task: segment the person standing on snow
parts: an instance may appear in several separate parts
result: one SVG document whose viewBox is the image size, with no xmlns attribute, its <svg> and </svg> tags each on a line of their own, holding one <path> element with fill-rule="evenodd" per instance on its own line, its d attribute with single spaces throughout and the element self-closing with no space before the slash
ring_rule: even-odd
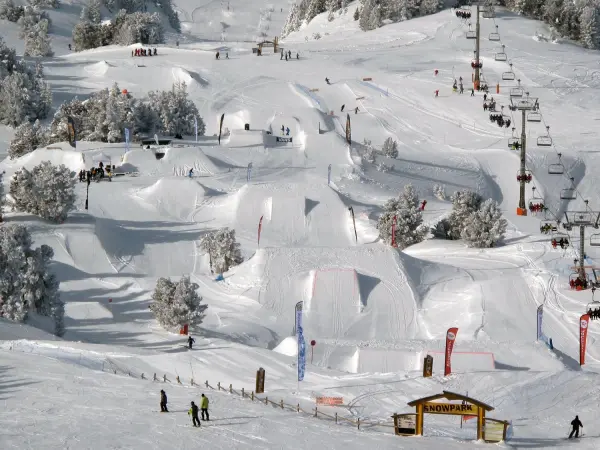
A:
<svg viewBox="0 0 600 450">
<path fill-rule="evenodd" d="M 161 412 L 169 412 L 167 408 L 167 398 L 166 394 L 164 390 L 161 390 L 160 393 L 160 402 Z"/>
<path fill-rule="evenodd" d="M 328 78 L 326 76 L 325 80 L 328 85 L 330 84 L 330 82 Z"/>
<path fill-rule="evenodd" d="M 285 127 L 286 126 L 282 125 L 281 130 L 282 136 L 284 135 L 285 131 Z"/>
<path fill-rule="evenodd" d="M 341 112 L 343 112 L 345 107 L 345 104 L 341 106 Z"/>
<path fill-rule="evenodd" d="M 203 394 L 201 396 L 201 412 L 202 420 L 205 421 L 203 420 L 209 421 L 209 416 L 208 409 L 209 401 L 207 397 Z"/>
<path fill-rule="evenodd" d="M 191 349 L 192 349 L 192 344 L 196 342 L 195 341 L 190 335 L 188 338 L 188 348 Z"/>
<path fill-rule="evenodd" d="M 193 175 L 193 168 L 191 168 L 188 173 L 188 175 L 191 179 Z"/>
<path fill-rule="evenodd" d="M 571 422 L 572 428 L 572 430 L 569 436 L 569 440 L 570 439 L 574 436 L 572 435 L 575 434 L 575 438 L 579 438 L 579 427 L 583 428 L 583 424 L 582 423 L 579 419 L 577 415 L 574 420 Z"/>
<path fill-rule="evenodd" d="M 288 126 L 286 129 L 286 136 L 289 136 L 290 132 L 290 130 Z"/>
<path fill-rule="evenodd" d="M 359 109 L 357 106 L 355 109 L 355 115 L 358 113 Z"/>
<path fill-rule="evenodd" d="M 198 407 L 192 400 L 190 409 L 187 414 L 192 416 L 193 424 L 194 427 L 199 427 L 201 426 L 200 421 L 198 417 Z"/>
</svg>

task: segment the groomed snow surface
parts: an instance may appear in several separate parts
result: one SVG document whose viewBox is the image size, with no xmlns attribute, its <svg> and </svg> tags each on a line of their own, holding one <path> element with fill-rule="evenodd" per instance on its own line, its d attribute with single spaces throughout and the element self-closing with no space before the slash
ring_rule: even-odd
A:
<svg viewBox="0 0 600 450">
<path fill-rule="evenodd" d="M 590 324 L 586 366 L 579 367 L 579 320 L 592 293 L 569 291 L 567 282 L 580 236 L 571 232 L 572 248 L 556 251 L 539 231 L 540 217 L 516 217 L 518 155 L 506 148 L 512 131 L 490 122 L 482 109 L 482 95 L 452 94 L 453 78 L 471 78 L 472 41 L 465 40 L 465 27 L 450 10 L 363 33 L 351 16 L 358 4 L 349 4 L 349 13 L 327 23 L 326 13 L 281 43 L 294 57 L 286 62 L 266 48 L 262 57 L 252 54 L 254 36 L 269 21 L 268 37 L 279 33 L 289 6 L 287 1 L 258 3 L 239 0 L 197 3 L 175 0 L 186 33 L 178 49 L 171 41 L 153 58 L 133 59 L 128 48 L 111 47 L 59 56 L 44 62 L 57 102 L 117 83 L 137 97 L 184 80 L 206 123 L 208 132 L 196 142 L 191 135 L 166 147 L 80 142 L 75 150 L 64 142 L 0 164 L 7 192 L 11 173 L 47 160 L 77 171 L 103 162 L 117 166 L 114 180 L 89 186 L 89 210 L 84 210 L 86 184 L 77 184 L 78 208 L 63 225 L 52 225 L 25 213 L 6 213 L 6 223 L 26 223 L 38 244 L 48 244 L 55 250 L 54 265 L 66 306 L 66 335 L 60 340 L 43 331 L 45 322 L 35 316 L 29 326 L 0 322 L 0 440 L 2 449 L 128 448 L 133 449 L 371 448 L 442 449 L 479 448 L 473 419 L 460 428 L 458 417 L 426 416 L 423 438 L 399 438 L 383 426 L 339 424 L 240 398 L 240 390 L 253 391 L 256 369 L 266 369 L 266 397 L 311 411 L 318 396 L 344 397 L 344 407 L 323 407 L 328 414 L 389 425 L 391 414 L 413 412 L 406 402 L 446 390 L 467 394 L 496 408 L 487 416 L 512 422 L 511 439 L 500 446 L 519 448 L 599 448 L 599 333 L 597 323 Z M 600 170 L 597 148 L 597 53 L 533 38 L 548 32 L 543 24 L 499 11 L 495 20 L 518 79 L 539 101 L 544 123 L 528 123 L 528 160 L 537 192 L 556 213 L 600 205 L 595 176 Z M 433 184 L 445 185 L 448 198 L 457 189 L 472 189 L 499 202 L 509 223 L 505 244 L 493 249 L 468 249 L 463 243 L 431 239 L 400 252 L 379 242 L 376 222 L 382 204 L 411 182 L 427 203 L 423 218 L 431 225 L 450 211 L 451 202 L 433 197 Z M 189 274 L 209 307 L 205 323 L 190 333 L 197 339 L 193 351 L 185 349 L 185 337 L 167 332 L 155 322 L 148 308 L 157 277 L 178 277 Z M 205 233 L 222 227 L 234 227 L 245 261 L 217 282 L 199 242 Z M 398 141 L 400 154 L 387 174 L 360 160 L 363 138 L 379 148 L 388 136 Z M 305 339 L 316 341 L 303 382 L 297 383 L 294 306 L 303 300 Z M 482 40 L 484 72 L 490 86 L 500 83 L 497 105 L 508 105 L 511 82 L 499 81 L 508 64 L 493 61 L 497 43 Z M 204 391 L 210 398 L 211 421 L 194 430 L 185 411 Z M 443 378 L 445 332 L 451 326 L 459 327 L 452 363 L 454 374 Z M 554 351 L 536 340 L 536 309 L 544 303 L 544 334 L 553 339 Z M 585 436 L 576 442 L 564 440 L 575 414 L 583 420 Z M 568 187 L 572 176 L 581 195 L 572 202 L 559 201 L 560 190 Z M 535 138 L 545 132 L 544 124 L 550 125 L 556 148 L 536 147 Z M 422 379 L 422 361 L 427 354 L 434 356 L 434 377 Z M 558 150 L 568 173 L 549 176 L 548 165 L 556 162 Z M 159 389 L 168 391 L 170 414 L 159 414 Z M 353 144 L 349 147 L 344 142 L 346 115 L 350 111 Z M 76 22 L 80 9 L 68 4 L 64 23 Z M 217 143 L 218 120 L 224 112 L 226 135 Z M 282 126 L 289 127 L 292 142 L 278 142 Z M 482 20 L 483 36 L 495 30 L 491 20 Z M 6 148 L 12 132 L 2 128 L 2 148 Z M 190 380 L 209 382 L 211 387 L 190 387 Z M 587 246 L 590 266 L 600 254 Z M 232 383 L 235 393 L 215 391 L 218 381 L 227 391 Z M 214 60 L 217 49 L 230 59 Z M 151 382 L 154 373 L 170 382 Z M 520 129 L 520 116 L 513 115 L 513 125 Z M 256 229 L 262 216 L 260 245 Z M 349 207 L 355 214 L 356 235 Z"/>
</svg>

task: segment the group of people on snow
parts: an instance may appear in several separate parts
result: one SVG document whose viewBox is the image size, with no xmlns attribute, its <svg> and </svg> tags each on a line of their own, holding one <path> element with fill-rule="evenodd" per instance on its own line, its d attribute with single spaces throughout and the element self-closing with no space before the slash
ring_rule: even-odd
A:
<svg viewBox="0 0 600 450">
<path fill-rule="evenodd" d="M 359 109 L 358 107 L 355 107 L 354 111 L 356 115 L 358 113 Z M 341 112 L 344 112 L 345 106 L 345 105 L 344 103 L 341 107 Z"/>
<path fill-rule="evenodd" d="M 137 49 L 132 50 L 132 57 L 135 56 L 156 56 L 157 54 L 157 50 L 156 48 L 152 49 L 148 48 L 148 49 L 141 48 L 137 48 Z"/>
<path fill-rule="evenodd" d="M 199 411 L 201 411 L 201 421 L 209 421 L 209 415 L 208 411 L 209 401 L 205 394 L 201 394 L 200 408 L 191 400 L 191 406 L 188 411 L 188 415 L 192 416 L 192 422 L 194 427 L 200 427 L 200 420 L 198 416 Z M 165 391 L 161 389 L 160 394 L 160 404 L 161 412 L 169 412 L 167 406 L 167 396 Z"/>
<path fill-rule="evenodd" d="M 220 53 L 221 52 L 217 51 L 215 57 L 216 55 L 216 59 L 219 60 L 220 58 Z M 229 59 L 228 52 L 226 52 L 226 54 L 225 59 Z"/>
<path fill-rule="evenodd" d="M 105 167 L 103 163 L 99 162 L 98 168 L 94 167 L 87 171 L 83 169 L 79 171 L 78 176 L 80 182 L 88 181 L 88 185 L 92 180 L 99 182 L 106 177 L 107 177 L 109 181 L 112 181 L 112 173 L 110 165 Z"/>
<path fill-rule="evenodd" d="M 287 61 L 292 59 L 292 52 L 290 51 L 284 52 L 283 48 L 282 50 L 281 48 L 280 60 L 282 60 L 285 58 L 286 62 Z M 296 52 L 296 58 L 298 61 L 299 57 L 299 53 L 297 52 Z"/>
<path fill-rule="evenodd" d="M 289 136 L 290 134 L 290 128 L 288 127 L 284 127 L 286 126 L 282 124 L 281 128 L 281 132 L 282 136 Z"/>
</svg>

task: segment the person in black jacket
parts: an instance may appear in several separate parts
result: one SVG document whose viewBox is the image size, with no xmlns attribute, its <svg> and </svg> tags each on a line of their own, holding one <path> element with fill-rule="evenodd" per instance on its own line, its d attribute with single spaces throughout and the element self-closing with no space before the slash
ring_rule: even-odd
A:
<svg viewBox="0 0 600 450">
<path fill-rule="evenodd" d="M 191 349 L 192 349 L 192 344 L 196 342 L 195 341 L 190 335 L 188 338 L 188 348 Z"/>
<path fill-rule="evenodd" d="M 572 430 L 569 436 L 569 439 L 573 437 L 573 434 L 575 434 L 575 438 L 579 438 L 579 427 L 583 428 L 583 424 L 582 423 L 579 419 L 577 415 L 574 420 L 571 422 L 572 428 Z"/>
<path fill-rule="evenodd" d="M 188 411 L 188 415 L 192 415 L 193 422 L 193 426 L 195 427 L 199 427 L 201 425 L 200 422 L 198 415 L 199 409 L 197 405 L 192 401 L 190 410 Z"/>
<path fill-rule="evenodd" d="M 166 394 L 164 390 L 161 390 L 160 393 L 160 402 L 161 412 L 169 412 L 167 408 L 167 398 Z"/>
</svg>

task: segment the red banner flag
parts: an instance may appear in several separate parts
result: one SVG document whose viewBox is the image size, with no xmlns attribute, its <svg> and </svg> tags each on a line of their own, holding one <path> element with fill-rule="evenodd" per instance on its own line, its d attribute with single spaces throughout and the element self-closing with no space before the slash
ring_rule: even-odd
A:
<svg viewBox="0 0 600 450">
<path fill-rule="evenodd" d="M 452 327 L 447 330 L 446 338 L 445 361 L 444 376 L 451 374 L 451 356 L 458 331 L 458 328 Z"/>
<path fill-rule="evenodd" d="M 396 239 L 396 235 L 395 237 L 396 232 L 397 216 L 394 216 L 393 218 L 392 225 L 392 229 L 391 234 L 392 232 L 391 243 L 392 247 L 396 248 L 397 246 Z"/>
<path fill-rule="evenodd" d="M 580 317 L 580 366 L 585 365 L 585 357 L 587 337 L 588 326 L 590 318 L 589 314 L 585 314 Z"/>
<path fill-rule="evenodd" d="M 258 227 L 258 247 L 260 244 L 260 239 L 262 227 L 263 217 L 265 216 L 261 216 Z"/>
</svg>

